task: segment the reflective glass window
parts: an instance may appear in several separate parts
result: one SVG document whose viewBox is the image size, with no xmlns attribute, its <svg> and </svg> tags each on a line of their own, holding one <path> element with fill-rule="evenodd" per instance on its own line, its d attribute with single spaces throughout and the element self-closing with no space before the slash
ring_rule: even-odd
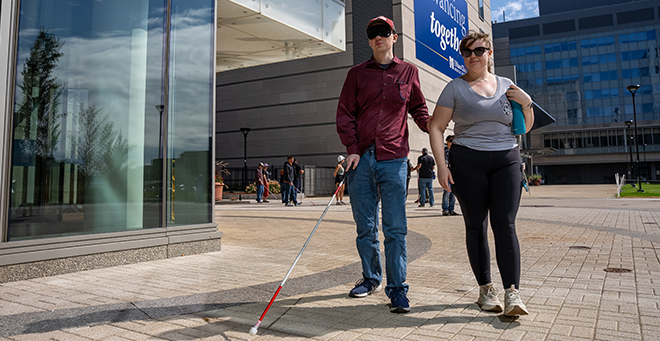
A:
<svg viewBox="0 0 660 341">
<path fill-rule="evenodd" d="M 651 94 L 653 93 L 652 88 L 652 86 L 648 84 L 644 85 L 642 85 L 638 91 L 639 93 L 644 94 Z"/>
<path fill-rule="evenodd" d="M 646 32 L 638 32 L 637 35 L 637 41 L 645 41 L 646 39 Z"/>
<path fill-rule="evenodd" d="M 211 126 L 213 35 L 213 1 L 172 1 L 170 12 L 166 0 L 124 0 L 102 1 L 65 0 L 21 0 L 17 51 L 11 163 L 11 187 L 8 238 L 12 240 L 135 230 L 185 223 L 211 223 L 210 141 Z M 167 42 L 168 12 L 172 14 L 170 22 L 171 40 Z M 170 219 L 163 221 L 165 211 Z M 163 181 L 165 171 L 169 180 Z"/>
<path fill-rule="evenodd" d="M 612 130 L 610 131 L 608 131 L 608 145 L 611 146 L 616 146 L 617 144 L 617 140 L 616 131 Z"/>
<path fill-rule="evenodd" d="M 132 230 L 161 226 L 160 213 L 159 135 L 160 113 L 156 106 L 162 104 L 165 15 L 165 1 L 136 0 L 93 1 L 71 0 L 22 0 L 18 33 L 17 69 L 14 114 L 12 131 L 13 139 L 9 229 L 9 240 L 81 234 Z"/>
<path fill-rule="evenodd" d="M 592 90 L 588 90 L 584 92 L 585 98 L 585 99 L 590 100 L 594 98 L 593 96 L 593 92 Z"/>
<path fill-rule="evenodd" d="M 214 98 L 212 86 L 214 55 L 213 47 L 214 27 L 214 0 L 172 0 L 169 84 L 169 106 L 170 110 L 167 152 L 167 226 L 173 226 L 206 223 L 212 221 L 211 193 L 210 188 L 214 180 L 211 176 L 211 143 L 212 123 L 210 114 Z"/>
<path fill-rule="evenodd" d="M 654 108 L 654 104 L 652 103 L 643 103 L 642 108 L 642 112 L 645 113 L 653 113 L 654 111 L 653 106 Z"/>
<path fill-rule="evenodd" d="M 616 62 L 616 54 L 612 53 L 608 54 L 607 55 L 607 61 L 608 63 L 612 63 Z"/>
</svg>

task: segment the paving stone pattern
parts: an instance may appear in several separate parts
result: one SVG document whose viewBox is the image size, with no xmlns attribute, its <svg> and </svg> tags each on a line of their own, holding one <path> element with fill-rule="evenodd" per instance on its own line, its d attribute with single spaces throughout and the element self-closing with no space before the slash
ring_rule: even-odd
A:
<svg viewBox="0 0 660 341">
<path fill-rule="evenodd" d="M 440 208 L 418 208 L 411 196 L 408 201 L 409 247 L 408 282 L 412 311 L 408 314 L 390 314 L 383 291 L 363 299 L 348 298 L 347 293 L 361 275 L 350 206 L 332 206 L 255 336 L 247 332 L 255 324 L 319 218 L 329 198 L 312 198 L 318 207 L 306 200 L 301 207 L 284 207 L 280 203 L 217 206 L 217 221 L 223 234 L 222 251 L 0 284 L 0 340 L 435 340 L 660 340 L 660 199 L 613 199 L 614 185 L 534 186 L 531 195 L 524 193 L 516 225 L 522 253 L 521 295 L 531 314 L 515 319 L 480 311 L 475 303 L 478 290 L 464 247 L 464 224 L 461 216 L 442 217 Z M 495 259 L 491 234 L 493 282 L 503 298 L 503 290 Z M 606 268 L 630 269 L 629 273 L 605 272 Z"/>
</svg>

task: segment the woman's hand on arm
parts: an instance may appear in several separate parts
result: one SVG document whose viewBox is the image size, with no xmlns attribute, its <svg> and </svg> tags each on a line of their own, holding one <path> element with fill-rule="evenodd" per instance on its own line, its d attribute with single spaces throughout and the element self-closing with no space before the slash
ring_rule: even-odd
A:
<svg viewBox="0 0 660 341">
<path fill-rule="evenodd" d="M 453 109 L 437 105 L 435 109 L 433 115 L 428 124 L 431 148 L 436 159 L 436 162 L 438 166 L 437 179 L 442 188 L 446 190 L 451 191 L 449 184 L 454 184 L 453 179 L 445 161 L 444 140 L 444 132 L 452 118 L 453 114 Z"/>
</svg>

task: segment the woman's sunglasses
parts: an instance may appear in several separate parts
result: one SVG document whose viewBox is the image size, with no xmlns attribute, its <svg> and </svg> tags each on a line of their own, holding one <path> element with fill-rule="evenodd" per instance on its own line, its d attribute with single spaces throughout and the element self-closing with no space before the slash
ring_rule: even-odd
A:
<svg viewBox="0 0 660 341">
<path fill-rule="evenodd" d="M 473 52 L 478 57 L 482 56 L 485 52 L 485 51 L 490 50 L 490 48 L 482 47 L 478 47 L 472 50 L 470 49 L 461 49 L 461 55 L 465 58 L 467 58 L 471 56 Z"/>
<path fill-rule="evenodd" d="M 367 35 L 369 39 L 370 40 L 376 38 L 377 36 L 384 37 L 384 38 L 388 37 L 392 34 L 392 30 L 382 25 L 376 25 L 378 26 L 373 26 L 367 29 Z"/>
</svg>

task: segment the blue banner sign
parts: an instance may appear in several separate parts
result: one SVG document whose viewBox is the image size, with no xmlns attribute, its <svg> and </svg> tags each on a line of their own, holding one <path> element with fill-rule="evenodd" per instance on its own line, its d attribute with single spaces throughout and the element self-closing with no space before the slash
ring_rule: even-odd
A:
<svg viewBox="0 0 660 341">
<path fill-rule="evenodd" d="M 416 47 L 416 58 L 453 79 L 466 73 L 467 71 L 459 51 L 460 40 L 464 37 L 469 29 L 467 0 L 415 0 L 414 6 Z"/>
</svg>

